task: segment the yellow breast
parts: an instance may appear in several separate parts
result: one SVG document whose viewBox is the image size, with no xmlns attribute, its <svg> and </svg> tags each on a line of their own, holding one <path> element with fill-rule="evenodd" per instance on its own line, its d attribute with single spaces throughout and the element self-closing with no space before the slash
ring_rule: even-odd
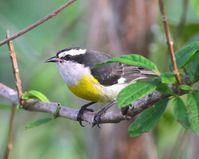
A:
<svg viewBox="0 0 199 159">
<path fill-rule="evenodd" d="M 79 81 L 76 85 L 68 85 L 69 89 L 77 96 L 84 99 L 91 101 L 97 102 L 101 100 L 102 97 L 101 96 L 102 92 L 100 88 L 100 84 L 96 79 L 91 76 L 86 76 L 84 75 Z"/>
</svg>

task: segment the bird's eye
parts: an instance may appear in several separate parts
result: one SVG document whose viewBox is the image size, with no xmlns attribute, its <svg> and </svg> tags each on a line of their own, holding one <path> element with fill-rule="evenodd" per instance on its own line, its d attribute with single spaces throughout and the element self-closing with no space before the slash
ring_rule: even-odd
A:
<svg viewBox="0 0 199 159">
<path fill-rule="evenodd" d="M 67 55 L 63 57 L 65 61 L 66 60 L 70 60 L 70 55 Z"/>
</svg>

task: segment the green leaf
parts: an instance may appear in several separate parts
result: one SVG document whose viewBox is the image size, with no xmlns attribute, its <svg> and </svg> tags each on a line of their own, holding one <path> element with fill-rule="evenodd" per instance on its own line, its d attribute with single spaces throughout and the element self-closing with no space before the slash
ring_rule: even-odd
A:
<svg viewBox="0 0 199 159">
<path fill-rule="evenodd" d="M 41 125 L 45 124 L 52 120 L 52 118 L 42 118 L 44 119 L 40 119 L 27 124 L 25 127 L 25 129 L 28 129 L 40 126 Z"/>
<path fill-rule="evenodd" d="M 22 97 L 22 99 L 26 100 L 31 99 L 37 99 L 43 102 L 49 102 L 48 98 L 42 93 L 38 91 L 34 90 L 30 90 L 32 91 L 25 92 Z"/>
<path fill-rule="evenodd" d="M 172 100 L 172 104 L 174 109 L 174 116 L 177 121 L 183 125 L 183 127 L 188 128 L 190 128 L 190 124 L 188 118 L 186 107 L 183 101 L 180 97 L 176 97 Z"/>
<path fill-rule="evenodd" d="M 180 89 L 186 91 L 190 91 L 194 89 L 190 86 L 185 84 L 183 84 L 179 86 Z"/>
<path fill-rule="evenodd" d="M 192 59 L 192 60 L 188 66 L 186 67 L 186 71 L 188 75 L 192 82 L 195 82 L 199 80 L 199 70 L 198 72 L 199 68 L 199 53 L 195 54 L 193 58 Z"/>
<path fill-rule="evenodd" d="M 194 92 L 187 95 L 187 105 L 186 103 L 188 117 L 191 129 L 198 135 L 199 135 L 199 92 L 197 91 L 198 92 Z"/>
<path fill-rule="evenodd" d="M 151 70 L 158 75 L 160 74 L 160 73 L 156 65 L 151 61 L 144 57 L 140 55 L 135 54 L 131 54 L 129 55 L 125 55 L 118 57 L 114 57 L 108 60 L 103 63 L 102 63 L 98 65 L 109 63 L 119 62 L 122 63 L 129 65 L 137 66 L 142 67 L 146 69 L 147 69 Z"/>
<path fill-rule="evenodd" d="M 169 100 L 170 99 L 162 99 L 151 107 L 142 112 L 130 126 L 128 130 L 130 136 L 134 137 L 138 136 L 143 133 L 151 130 L 155 127 L 159 120 L 166 108 L 167 104 Z"/>
<path fill-rule="evenodd" d="M 172 88 L 165 84 L 162 84 L 162 83 L 158 85 L 156 89 L 156 90 L 165 94 L 174 94 L 173 90 L 172 89 Z"/>
<path fill-rule="evenodd" d="M 125 107 L 134 102 L 151 93 L 156 90 L 156 88 L 158 84 L 158 82 L 154 81 L 138 81 L 136 82 L 131 84 L 126 87 L 121 91 L 120 92 L 116 99 L 118 107 L 123 108 L 121 107 Z"/>
<path fill-rule="evenodd" d="M 199 53 L 199 41 L 194 41 L 196 42 L 193 42 L 187 45 L 178 51 L 176 53 L 176 59 L 178 67 L 181 68 L 185 66 L 186 65 L 191 62 L 191 61 L 194 57 L 195 55 Z"/>
<path fill-rule="evenodd" d="M 176 79 L 174 73 L 170 72 L 165 72 L 167 73 L 161 73 L 160 78 L 161 78 L 161 82 L 165 84 L 171 84 L 176 83 Z"/>
<path fill-rule="evenodd" d="M 199 80 L 199 70 L 198 72 L 199 66 L 199 41 L 195 41 L 187 45 L 178 51 L 176 53 L 176 58 L 177 64 L 179 68 L 185 68 L 188 75 L 192 82 Z"/>
</svg>

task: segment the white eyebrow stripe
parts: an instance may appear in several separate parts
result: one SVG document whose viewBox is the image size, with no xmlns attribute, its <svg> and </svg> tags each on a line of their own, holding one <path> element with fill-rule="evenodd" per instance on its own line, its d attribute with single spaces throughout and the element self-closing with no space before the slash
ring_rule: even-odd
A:
<svg viewBox="0 0 199 159">
<path fill-rule="evenodd" d="M 75 49 L 70 49 L 72 50 L 65 51 L 60 53 L 59 56 L 59 57 L 63 57 L 67 55 L 69 55 L 73 56 L 78 55 L 85 54 L 87 50 L 85 49 L 77 49 L 79 50 Z"/>
</svg>

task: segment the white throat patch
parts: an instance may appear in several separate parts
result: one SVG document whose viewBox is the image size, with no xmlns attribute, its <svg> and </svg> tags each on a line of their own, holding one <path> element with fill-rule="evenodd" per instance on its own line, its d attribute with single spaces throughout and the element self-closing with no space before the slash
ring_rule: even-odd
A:
<svg viewBox="0 0 199 159">
<path fill-rule="evenodd" d="M 86 75 L 90 75 L 91 73 L 90 74 L 90 69 L 88 67 L 84 67 L 84 65 L 76 63 L 70 61 L 66 61 L 62 63 L 57 63 L 58 69 L 62 77 L 66 83 L 66 84 L 71 85 L 76 85 L 82 77 L 82 76 Z"/>
<path fill-rule="evenodd" d="M 59 58 L 63 57 L 67 55 L 69 55 L 73 56 L 78 55 L 85 54 L 87 50 L 85 49 L 72 49 L 70 50 L 61 52 L 58 56 L 59 56 Z"/>
</svg>

